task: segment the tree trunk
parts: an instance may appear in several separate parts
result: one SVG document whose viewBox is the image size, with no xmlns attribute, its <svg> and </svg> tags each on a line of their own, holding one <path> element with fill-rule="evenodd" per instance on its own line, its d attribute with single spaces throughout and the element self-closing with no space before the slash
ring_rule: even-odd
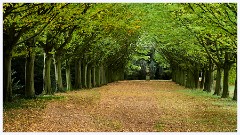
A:
<svg viewBox="0 0 240 135">
<path fill-rule="evenodd" d="M 172 67 L 172 72 L 171 73 L 172 77 L 172 81 L 175 82 L 175 77 L 174 74 L 175 76 L 174 72 L 175 72 L 173 68 Z"/>
<path fill-rule="evenodd" d="M 113 74 L 112 69 L 108 67 L 107 73 L 108 83 L 109 83 L 113 82 Z"/>
<path fill-rule="evenodd" d="M 109 75 L 108 71 L 109 73 L 108 67 L 104 67 L 105 76 L 105 80 L 106 80 L 105 84 L 108 84 L 109 82 L 109 76 L 107 75 Z"/>
<path fill-rule="evenodd" d="M 72 89 L 71 78 L 71 73 L 70 66 L 70 62 L 68 59 L 66 62 L 66 80 L 67 86 L 67 90 L 71 90 Z"/>
<path fill-rule="evenodd" d="M 26 58 L 25 69 L 25 97 L 30 98 L 34 98 L 35 96 L 34 81 L 34 68 L 35 54 L 34 49 L 31 47 L 29 47 L 28 54 Z"/>
<path fill-rule="evenodd" d="M 176 82 L 176 69 L 174 68 L 172 68 L 172 81 Z"/>
<path fill-rule="evenodd" d="M 209 71 L 207 70 L 205 70 L 205 78 L 204 87 L 203 91 L 207 91 L 208 86 L 210 82 L 209 77 Z"/>
<path fill-rule="evenodd" d="M 100 81 L 100 85 L 104 85 L 105 81 L 104 83 L 104 73 L 103 66 L 101 64 L 100 71 L 100 79 L 101 77 Z"/>
<path fill-rule="evenodd" d="M 106 77 L 105 68 L 106 67 L 102 66 L 102 74 L 101 72 L 102 76 L 102 85 L 105 85 L 106 83 Z"/>
<path fill-rule="evenodd" d="M 183 69 L 181 72 L 181 85 L 184 86 L 185 86 L 186 82 L 186 73 Z"/>
<path fill-rule="evenodd" d="M 211 70 L 206 70 L 206 74 L 205 77 L 206 77 L 204 85 L 204 91 L 211 92 L 213 85 L 213 71 Z"/>
<path fill-rule="evenodd" d="M 61 56 L 55 55 L 54 56 L 54 60 L 55 74 L 56 84 L 56 88 L 55 92 L 59 91 L 60 92 L 64 91 L 63 90 L 62 78 L 61 67 L 61 62 L 62 64 L 60 57 Z"/>
<path fill-rule="evenodd" d="M 216 80 L 215 90 L 214 95 L 220 95 L 221 93 L 221 72 L 222 72 L 220 67 L 217 67 L 217 71 Z"/>
<path fill-rule="evenodd" d="M 99 76 L 100 80 L 99 81 L 101 87 L 103 84 L 103 80 L 102 69 L 102 65 L 100 65 L 99 68 L 99 72 L 100 78 Z"/>
<path fill-rule="evenodd" d="M 83 63 L 82 64 L 82 86 L 83 88 L 87 88 L 87 68 L 88 70 L 87 64 Z"/>
<path fill-rule="evenodd" d="M 202 73 L 202 77 L 201 75 L 202 78 L 200 84 L 200 89 L 203 89 L 205 78 L 205 70 L 203 68 Z"/>
<path fill-rule="evenodd" d="M 98 65 L 96 68 L 95 66 L 95 75 L 96 87 L 99 87 L 100 85 L 100 71 L 99 73 L 100 69 Z"/>
<path fill-rule="evenodd" d="M 77 89 L 81 89 L 82 87 L 82 83 L 81 76 L 82 78 L 81 72 L 82 68 L 81 70 L 81 61 L 80 60 L 76 60 L 75 63 L 75 86 L 73 86 Z"/>
<path fill-rule="evenodd" d="M 234 93 L 233 100 L 236 100 L 237 102 L 237 66 L 236 68 L 236 75 L 235 84 Z"/>
<path fill-rule="evenodd" d="M 120 80 L 124 80 L 124 68 L 123 66 L 121 70 L 120 73 L 121 71 Z"/>
<path fill-rule="evenodd" d="M 74 88 L 78 89 L 79 79 L 79 64 L 78 60 L 75 60 L 75 79 Z M 81 77 L 81 76 L 80 75 L 80 77 Z"/>
<path fill-rule="evenodd" d="M 182 70 L 179 70 L 179 84 L 182 85 L 183 85 L 183 79 L 182 81 L 183 77 L 183 73 Z"/>
<path fill-rule="evenodd" d="M 213 66 L 212 69 L 209 73 L 210 73 L 210 83 L 209 87 L 210 93 L 213 89 L 213 84 L 214 80 L 213 75 L 214 77 L 213 70 Z"/>
<path fill-rule="evenodd" d="M 180 76 L 180 71 L 178 67 L 176 70 L 176 83 L 179 84 L 180 84 L 180 78 L 181 74 Z"/>
<path fill-rule="evenodd" d="M 228 98 L 229 96 L 229 86 L 228 81 L 229 83 L 229 77 L 230 65 L 229 64 L 225 64 L 224 68 L 224 72 L 223 85 L 223 89 L 222 98 Z"/>
<path fill-rule="evenodd" d="M 5 50 L 3 52 L 4 56 L 3 54 L 3 99 L 5 102 L 9 102 L 12 101 L 12 85 L 11 70 L 11 65 L 12 55 L 11 51 Z"/>
<path fill-rule="evenodd" d="M 150 81 L 150 71 L 148 63 L 146 66 L 146 80 L 149 81 Z"/>
<path fill-rule="evenodd" d="M 194 88 L 197 89 L 199 85 L 199 70 L 197 69 L 195 69 L 194 72 L 193 76 L 194 74 Z"/>
<path fill-rule="evenodd" d="M 194 77 L 192 72 L 190 71 L 192 70 L 188 70 L 187 75 L 186 89 L 187 88 L 194 89 L 195 86 L 194 83 L 195 85 L 194 81 Z"/>
<path fill-rule="evenodd" d="M 95 70 L 95 66 L 93 66 L 91 70 L 92 80 L 92 87 L 96 87 L 96 77 Z"/>
<path fill-rule="evenodd" d="M 79 64 L 78 62 L 79 66 L 79 70 L 78 68 L 79 73 L 78 74 L 79 78 L 79 82 L 78 86 L 81 90 L 82 86 L 83 88 L 82 83 L 82 68 L 81 70 L 82 66 L 82 63 L 79 59 Z"/>
<path fill-rule="evenodd" d="M 211 59 L 209 59 L 209 63 L 208 68 L 205 73 L 205 77 L 204 90 L 203 91 L 211 92 L 213 85 L 213 64 Z"/>
<path fill-rule="evenodd" d="M 53 55 L 49 54 L 44 53 L 44 64 L 43 77 L 44 87 L 43 85 L 44 90 L 43 88 L 43 94 L 52 95 L 53 93 L 51 86 L 51 81 L 50 74 L 51 66 L 52 56 Z"/>
<path fill-rule="evenodd" d="M 92 80 L 91 75 L 91 67 L 92 66 L 88 65 L 87 72 L 87 88 L 92 88 L 92 85 L 91 78 Z"/>
</svg>

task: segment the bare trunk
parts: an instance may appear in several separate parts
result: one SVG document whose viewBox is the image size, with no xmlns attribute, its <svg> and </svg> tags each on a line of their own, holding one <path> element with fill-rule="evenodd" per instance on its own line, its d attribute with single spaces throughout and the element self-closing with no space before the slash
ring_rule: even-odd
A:
<svg viewBox="0 0 240 135">
<path fill-rule="evenodd" d="M 176 83 L 179 84 L 180 84 L 180 71 L 178 67 L 176 69 Z"/>
<path fill-rule="evenodd" d="M 205 70 L 203 68 L 202 73 L 202 77 L 201 75 L 202 78 L 200 84 L 200 89 L 203 89 L 205 78 Z"/>
<path fill-rule="evenodd" d="M 66 80 L 67 86 L 67 90 L 71 90 L 72 89 L 71 78 L 71 74 L 70 70 L 71 72 L 70 67 L 70 61 L 67 60 L 66 63 Z"/>
<path fill-rule="evenodd" d="M 101 64 L 100 68 L 99 73 L 100 71 L 100 85 L 103 85 L 104 83 L 104 77 L 103 70 L 103 66 Z"/>
<path fill-rule="evenodd" d="M 92 66 L 88 65 L 87 72 L 87 78 L 86 76 L 87 80 L 87 88 L 92 88 L 92 85 L 91 78 L 92 80 L 91 75 L 91 67 Z"/>
<path fill-rule="evenodd" d="M 146 66 L 146 80 L 149 81 L 150 81 L 150 72 L 148 64 Z"/>
<path fill-rule="evenodd" d="M 175 68 L 172 68 L 172 81 L 176 82 L 176 72 Z"/>
<path fill-rule="evenodd" d="M 92 87 L 96 87 L 96 77 L 95 70 L 95 66 L 93 66 L 91 71 L 92 77 Z"/>
<path fill-rule="evenodd" d="M 120 80 L 124 80 L 124 67 L 122 67 L 121 71 Z"/>
<path fill-rule="evenodd" d="M 87 67 L 88 69 L 87 64 L 83 63 L 82 63 L 82 86 L 83 88 L 87 88 Z"/>
<path fill-rule="evenodd" d="M 207 70 L 206 73 L 206 77 L 204 85 L 204 91 L 211 92 L 212 91 L 213 83 L 213 74 L 212 70 Z"/>
<path fill-rule="evenodd" d="M 87 75 L 88 65 L 86 63 L 84 66 L 84 71 L 83 80 L 83 84 L 86 89 L 87 87 Z"/>
<path fill-rule="evenodd" d="M 111 83 L 113 80 L 113 76 L 112 69 L 108 67 L 107 73 L 108 83 Z"/>
<path fill-rule="evenodd" d="M 194 89 L 195 85 L 194 86 L 195 82 L 194 84 L 194 78 L 193 73 L 189 70 L 188 69 L 187 75 L 186 88 Z"/>
<path fill-rule="evenodd" d="M 106 78 L 105 67 L 103 65 L 101 70 L 102 78 L 102 85 L 104 85 L 108 82 L 106 82 Z"/>
<path fill-rule="evenodd" d="M 8 102 L 12 101 L 12 85 L 11 80 L 12 82 L 11 73 L 11 65 L 12 55 L 10 51 L 6 50 L 4 50 L 3 61 L 3 98 L 4 102 Z"/>
<path fill-rule="evenodd" d="M 109 71 L 108 67 L 104 67 L 105 75 L 105 80 L 106 80 L 105 84 L 108 84 L 109 82 Z"/>
<path fill-rule="evenodd" d="M 36 97 L 35 96 L 34 81 L 34 68 L 35 54 L 33 48 L 30 47 L 29 50 L 28 54 L 26 58 L 25 71 L 25 97 L 30 98 Z"/>
<path fill-rule="evenodd" d="M 237 102 L 237 72 L 236 75 L 235 84 L 234 93 L 233 100 L 236 100 Z M 236 68 L 236 70 L 237 70 L 237 69 Z"/>
<path fill-rule="evenodd" d="M 224 70 L 223 87 L 223 92 L 221 97 L 224 98 L 228 98 L 229 96 L 229 83 L 228 85 L 229 79 L 229 72 L 231 68 L 231 63 L 229 63 L 229 53 L 226 52 L 224 58 L 225 58 L 224 67 L 223 66 Z"/>
<path fill-rule="evenodd" d="M 186 82 L 186 72 L 183 70 L 181 70 L 181 85 L 184 86 L 185 86 Z"/>
<path fill-rule="evenodd" d="M 100 85 L 100 69 L 97 65 L 97 67 L 95 67 L 95 77 L 96 79 L 95 78 L 96 84 L 96 86 L 99 87 Z"/>
<path fill-rule="evenodd" d="M 44 70 L 43 76 L 44 84 L 43 89 L 44 87 L 43 92 L 43 94 L 51 95 L 55 92 L 52 91 L 51 84 L 50 72 L 51 68 L 52 55 L 50 54 L 48 54 L 44 53 L 44 68 L 43 72 Z"/>
<path fill-rule="evenodd" d="M 194 88 L 197 89 L 199 85 L 199 70 L 197 69 L 195 69 L 194 72 L 193 76 L 194 74 Z"/>
<path fill-rule="evenodd" d="M 76 60 L 75 63 L 75 88 L 77 89 L 81 89 L 82 87 L 81 72 L 81 61 L 80 60 Z"/>
<path fill-rule="evenodd" d="M 204 87 L 204 91 L 211 92 L 213 85 L 213 64 L 211 59 L 209 59 L 209 63 L 208 68 L 205 73 L 205 80 Z"/>
<path fill-rule="evenodd" d="M 61 61 L 60 56 L 54 55 L 54 62 L 55 72 L 56 86 L 56 90 L 54 91 L 57 91 L 62 92 L 63 90 L 62 78 L 61 69 Z"/>
<path fill-rule="evenodd" d="M 224 72 L 223 85 L 223 89 L 222 98 L 228 98 L 229 96 L 229 83 L 228 85 L 229 79 L 229 75 L 230 67 L 227 63 L 224 67 Z"/>
<path fill-rule="evenodd" d="M 221 93 L 221 72 L 222 72 L 220 67 L 217 67 L 217 71 L 216 80 L 215 90 L 214 95 L 220 95 Z"/>
</svg>

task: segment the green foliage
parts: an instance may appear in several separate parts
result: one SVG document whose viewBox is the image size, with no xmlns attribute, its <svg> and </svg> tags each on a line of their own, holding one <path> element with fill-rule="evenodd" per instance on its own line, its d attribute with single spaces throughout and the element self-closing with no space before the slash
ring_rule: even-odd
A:
<svg viewBox="0 0 240 135">
<path fill-rule="evenodd" d="M 34 40 L 34 47 L 36 52 L 41 54 L 45 53 L 58 56 L 62 62 L 65 60 L 80 60 L 88 64 L 97 66 L 102 65 L 109 67 L 114 71 L 123 67 L 127 70 L 128 74 L 133 74 L 142 69 L 137 63 L 141 61 L 149 62 L 153 59 L 159 65 L 164 68 L 175 67 L 179 67 L 184 70 L 189 70 L 206 68 L 207 62 L 210 57 L 216 65 L 222 65 L 226 60 L 230 63 L 236 63 L 237 45 L 236 39 L 237 35 L 237 24 L 236 11 L 237 7 L 236 3 L 171 3 L 138 4 L 126 3 L 119 4 L 113 3 L 22 3 L 3 3 L 4 49 L 12 52 L 14 57 L 23 57 L 27 55 L 29 45 L 25 41 Z M 231 84 L 234 79 L 234 71 L 231 69 L 230 80 Z M 230 57 L 227 59 L 224 57 L 227 53 Z"/>
</svg>

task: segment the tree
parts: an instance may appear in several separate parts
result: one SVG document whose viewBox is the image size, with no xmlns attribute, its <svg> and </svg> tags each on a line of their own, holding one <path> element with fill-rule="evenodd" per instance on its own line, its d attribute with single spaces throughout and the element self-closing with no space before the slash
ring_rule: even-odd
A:
<svg viewBox="0 0 240 135">
<path fill-rule="evenodd" d="M 228 87 L 229 70 L 230 70 L 232 64 L 236 62 L 236 23 L 236 4 L 188 4 L 188 6 L 192 11 L 198 20 L 193 23 L 197 23 L 197 26 L 193 26 L 191 22 L 191 29 L 194 29 L 194 33 L 198 33 L 197 37 L 200 43 L 204 48 L 208 55 L 213 61 L 216 65 L 218 69 L 218 76 L 216 84 L 216 89 L 215 93 L 220 95 L 220 83 L 221 77 L 220 72 L 221 74 L 220 68 L 224 68 L 224 77 L 223 90 L 222 97 L 225 98 L 229 96 Z M 190 17 L 187 18 L 190 19 Z"/>
<path fill-rule="evenodd" d="M 48 16 L 44 15 L 47 14 L 52 11 L 53 7 L 52 5 L 42 4 L 38 4 L 16 3 L 4 3 L 3 7 L 4 11 L 3 17 L 4 25 L 3 31 L 4 47 L 3 45 L 4 52 L 3 56 L 4 58 L 3 63 L 4 61 L 4 68 L 3 66 L 4 74 L 4 80 L 3 84 L 4 88 L 4 101 L 11 101 L 12 99 L 11 78 L 11 62 L 13 50 L 16 47 L 20 44 L 35 37 L 42 32 L 43 29 L 51 22 L 54 17 L 55 16 Z M 24 38 L 23 39 L 24 34 L 33 29 L 35 27 L 35 31 L 28 36 L 30 37 Z"/>
</svg>

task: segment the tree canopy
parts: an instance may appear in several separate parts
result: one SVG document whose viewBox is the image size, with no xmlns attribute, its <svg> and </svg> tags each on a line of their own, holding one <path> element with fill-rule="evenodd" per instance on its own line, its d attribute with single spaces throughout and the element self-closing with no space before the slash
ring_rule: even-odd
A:
<svg viewBox="0 0 240 135">
<path fill-rule="evenodd" d="M 216 88 L 215 93 L 225 98 L 229 96 L 228 88 L 229 78 L 229 73 L 232 66 L 236 64 L 237 54 L 237 3 L 157 3 L 153 4 L 109 3 L 108 4 L 102 3 L 3 3 L 3 36 L 4 42 L 3 46 L 4 50 L 4 101 L 11 101 L 12 97 L 12 92 L 11 63 L 12 57 L 26 57 L 26 80 L 25 95 L 31 97 L 35 97 L 34 86 L 34 62 L 36 53 L 44 56 L 43 81 L 44 86 L 42 94 L 53 94 L 58 91 L 64 91 L 64 86 L 62 76 L 62 69 L 66 69 L 66 81 L 67 89 L 71 89 L 72 78 L 71 67 L 74 63 L 75 68 L 74 73 L 75 82 L 74 87 L 77 89 L 84 87 L 89 88 L 102 85 L 110 82 L 125 79 L 123 78 L 142 69 L 141 65 L 149 66 L 151 70 L 158 65 L 163 68 L 171 70 L 172 80 L 180 84 L 193 89 L 199 88 L 199 77 L 202 78 L 202 84 L 205 91 L 211 92 L 213 81 L 213 71 L 217 70 Z M 56 85 L 56 89 L 53 91 L 51 79 L 51 72 L 52 58 L 54 66 Z M 222 70 L 224 71 L 223 92 L 221 92 L 221 74 Z M 236 94 L 232 99 L 236 99 Z"/>
</svg>

